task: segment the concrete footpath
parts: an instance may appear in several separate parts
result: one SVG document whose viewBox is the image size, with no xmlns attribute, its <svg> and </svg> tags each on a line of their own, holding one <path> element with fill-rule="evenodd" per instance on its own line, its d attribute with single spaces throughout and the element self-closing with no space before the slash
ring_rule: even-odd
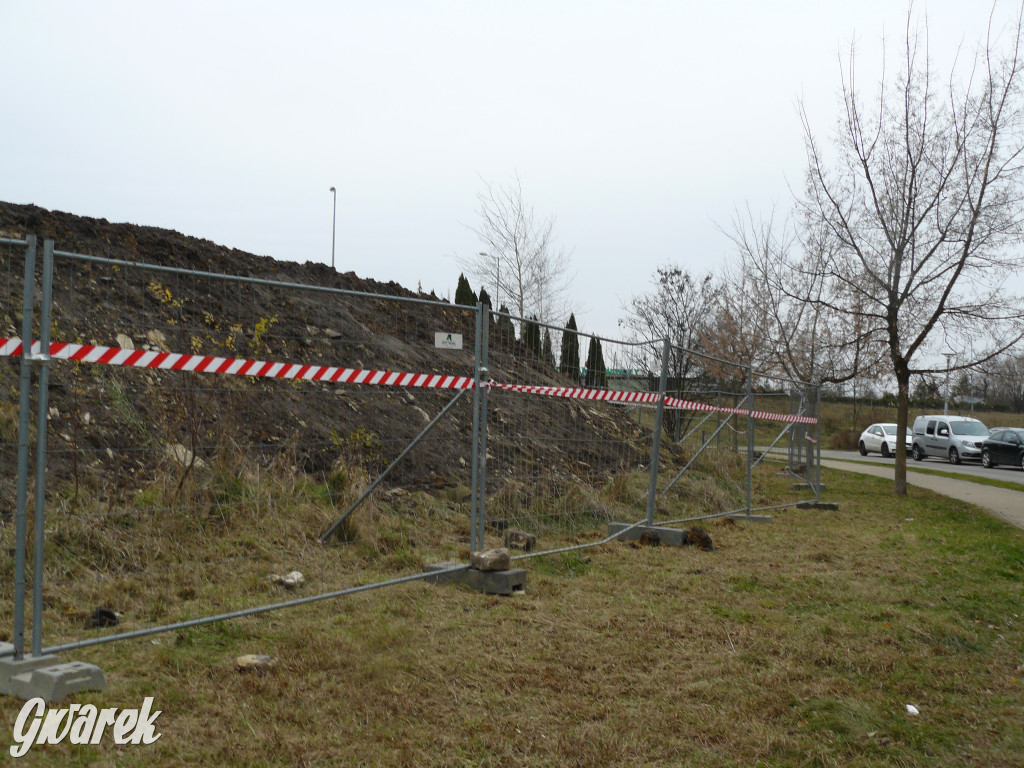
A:
<svg viewBox="0 0 1024 768">
<path fill-rule="evenodd" d="M 985 509 L 998 518 L 1018 528 L 1024 529 L 1024 491 L 1018 491 L 961 480 L 957 480 L 932 474 L 914 472 L 908 468 L 907 475 L 907 484 L 926 488 L 937 493 L 969 503 Z M 845 471 L 854 472 L 894 480 L 894 465 L 879 465 L 847 461 L 836 461 L 822 459 L 821 463 L 823 467 Z"/>
</svg>

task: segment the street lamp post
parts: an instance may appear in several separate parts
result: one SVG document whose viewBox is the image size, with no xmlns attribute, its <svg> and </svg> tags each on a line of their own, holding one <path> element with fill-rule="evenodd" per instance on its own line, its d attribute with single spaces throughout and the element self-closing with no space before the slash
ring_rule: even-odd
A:
<svg viewBox="0 0 1024 768">
<path fill-rule="evenodd" d="M 943 354 L 946 359 L 946 378 L 944 404 L 944 415 L 948 415 L 948 403 L 950 391 L 950 367 L 951 359 L 957 356 L 952 352 L 944 352 Z"/>
<path fill-rule="evenodd" d="M 335 242 L 336 220 L 336 189 L 333 185 L 329 190 L 332 194 L 333 198 L 332 227 L 332 241 L 331 264 L 333 270 L 335 266 Z"/>
</svg>

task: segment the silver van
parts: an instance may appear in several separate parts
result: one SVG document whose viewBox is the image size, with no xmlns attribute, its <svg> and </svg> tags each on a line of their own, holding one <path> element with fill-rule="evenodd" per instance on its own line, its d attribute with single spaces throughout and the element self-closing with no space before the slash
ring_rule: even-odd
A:
<svg viewBox="0 0 1024 768">
<path fill-rule="evenodd" d="M 980 459 L 982 444 L 989 434 L 988 428 L 979 420 L 967 417 L 942 415 L 927 415 L 918 417 L 914 420 L 912 453 L 915 460 L 920 461 L 929 456 L 947 458 L 951 464 L 959 464 L 964 459 Z"/>
</svg>

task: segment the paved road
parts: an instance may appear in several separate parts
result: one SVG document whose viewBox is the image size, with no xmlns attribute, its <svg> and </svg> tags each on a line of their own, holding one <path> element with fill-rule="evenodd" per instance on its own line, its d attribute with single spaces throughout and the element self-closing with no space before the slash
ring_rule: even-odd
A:
<svg viewBox="0 0 1024 768">
<path fill-rule="evenodd" d="M 932 491 L 982 507 L 997 517 L 1016 527 L 1024 529 L 1024 472 L 1017 470 L 985 469 L 977 465 L 962 465 L 958 467 L 934 460 L 926 460 L 922 462 L 912 462 L 908 466 L 907 480 L 909 484 L 928 488 Z M 856 452 L 822 451 L 822 466 L 845 471 L 850 471 L 892 479 L 894 475 L 893 460 L 889 460 L 861 457 Z M 938 476 L 929 472 L 913 471 L 917 468 L 947 471 L 961 471 L 966 474 L 974 474 L 998 477 L 1004 480 L 1021 483 L 1021 490 L 1013 490 L 962 480 Z M 853 460 L 835 460 L 836 457 Z"/>
<path fill-rule="evenodd" d="M 1020 484 L 1024 491 L 1024 471 L 1017 467 L 1007 466 L 999 466 L 989 469 L 982 467 L 979 462 L 968 461 L 958 465 L 952 465 L 945 459 L 929 458 L 917 463 L 908 455 L 907 466 L 909 472 L 917 469 L 926 470 L 934 470 L 950 473 L 997 479 L 1002 481 Z M 837 459 L 847 461 L 855 461 L 878 466 L 894 466 L 894 458 L 885 459 L 874 453 L 864 457 L 855 451 L 821 450 L 822 459 Z"/>
</svg>

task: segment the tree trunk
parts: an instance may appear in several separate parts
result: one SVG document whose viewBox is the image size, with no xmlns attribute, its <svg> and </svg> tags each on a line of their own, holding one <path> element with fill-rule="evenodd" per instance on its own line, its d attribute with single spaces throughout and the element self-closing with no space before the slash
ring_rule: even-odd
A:
<svg viewBox="0 0 1024 768">
<path fill-rule="evenodd" d="M 897 437 L 895 455 L 894 492 L 897 496 L 907 496 L 907 483 L 906 479 L 907 463 L 907 453 L 905 437 L 908 424 L 909 398 L 909 382 L 910 378 L 909 367 L 905 366 L 897 366 L 897 383 L 898 387 L 897 400 Z"/>
</svg>

